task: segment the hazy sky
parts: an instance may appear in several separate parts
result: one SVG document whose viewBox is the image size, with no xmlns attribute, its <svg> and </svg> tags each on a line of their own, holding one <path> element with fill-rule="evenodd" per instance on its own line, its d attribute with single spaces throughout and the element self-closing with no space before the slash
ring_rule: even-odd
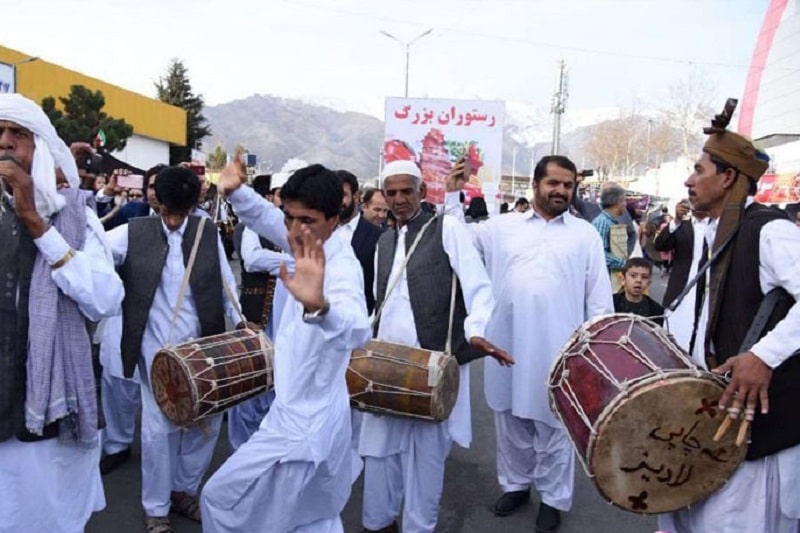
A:
<svg viewBox="0 0 800 533">
<path fill-rule="evenodd" d="M 433 32 L 411 47 L 410 96 L 471 97 L 528 102 L 538 106 L 549 105 L 558 59 L 565 58 L 570 68 L 570 108 L 581 109 L 657 101 L 669 85 L 697 69 L 717 85 L 720 97 L 740 96 L 767 0 L 228 0 L 23 0 L 4 5 L 1 44 L 153 97 L 152 83 L 163 73 L 171 57 L 181 58 L 189 68 L 194 89 L 204 94 L 209 105 L 262 93 L 298 98 L 343 100 L 362 108 L 379 109 L 384 96 L 403 96 L 404 54 L 401 45 L 378 33 L 382 29 L 406 41 L 433 27 Z"/>
</svg>

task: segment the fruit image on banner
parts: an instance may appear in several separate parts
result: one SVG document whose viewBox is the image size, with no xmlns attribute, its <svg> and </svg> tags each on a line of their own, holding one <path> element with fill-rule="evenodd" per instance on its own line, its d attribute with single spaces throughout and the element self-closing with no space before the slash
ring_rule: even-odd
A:
<svg viewBox="0 0 800 533">
<path fill-rule="evenodd" d="M 470 177 L 464 188 L 467 203 L 471 198 L 484 196 L 491 211 L 495 201 L 494 194 L 484 194 L 488 191 L 496 191 L 500 178 L 502 158 L 502 138 L 504 114 L 504 103 L 497 102 L 394 98 L 387 98 L 386 103 L 384 157 L 385 164 L 397 160 L 410 160 L 419 164 L 427 190 L 426 201 L 438 204 L 444 203 L 445 180 L 459 159 L 465 157 L 469 163 Z"/>
</svg>

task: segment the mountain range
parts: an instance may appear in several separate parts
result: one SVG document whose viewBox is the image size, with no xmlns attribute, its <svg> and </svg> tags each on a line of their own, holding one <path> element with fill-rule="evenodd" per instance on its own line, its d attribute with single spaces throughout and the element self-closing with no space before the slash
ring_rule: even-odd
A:
<svg viewBox="0 0 800 533">
<path fill-rule="evenodd" d="M 204 140 L 205 150 L 210 151 L 220 144 L 229 154 L 238 145 L 244 146 L 248 152 L 257 155 L 259 172 L 276 172 L 292 157 L 338 169 L 348 169 L 362 179 L 372 178 L 378 174 L 380 151 L 383 143 L 384 125 L 382 120 L 370 113 L 348 110 L 346 105 L 330 101 L 319 103 L 267 95 L 255 95 L 247 98 L 204 108 L 204 114 L 210 123 L 213 134 Z M 513 171 L 519 176 L 531 175 L 531 162 L 549 153 L 552 133 L 552 116 L 543 108 L 524 103 L 507 102 L 503 152 L 503 172 L 509 174 Z M 566 114 L 563 124 L 561 140 L 562 152 L 569 156 L 581 167 L 584 143 L 592 124 L 615 118 L 619 111 L 615 108 L 605 108 Z M 354 106 L 365 110 L 369 106 Z"/>
</svg>

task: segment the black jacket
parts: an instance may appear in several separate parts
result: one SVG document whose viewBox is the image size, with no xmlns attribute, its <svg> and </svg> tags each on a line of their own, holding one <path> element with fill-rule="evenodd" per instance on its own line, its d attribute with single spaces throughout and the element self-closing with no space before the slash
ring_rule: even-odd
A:
<svg viewBox="0 0 800 533">
<path fill-rule="evenodd" d="M 662 252 L 673 251 L 673 260 L 669 279 L 662 303 L 664 307 L 669 306 L 684 288 L 689 280 L 688 277 L 694 257 L 694 229 L 691 221 L 683 221 L 674 232 L 670 232 L 667 225 L 655 238 L 654 245 L 655 249 Z"/>
<path fill-rule="evenodd" d="M 382 229 L 366 220 L 362 215 L 359 220 L 351 240 L 351 245 L 356 256 L 362 267 L 364 279 L 364 291 L 367 308 L 368 313 L 372 314 L 375 304 L 375 298 L 373 293 L 375 252 L 378 240 L 382 233 Z"/>
</svg>

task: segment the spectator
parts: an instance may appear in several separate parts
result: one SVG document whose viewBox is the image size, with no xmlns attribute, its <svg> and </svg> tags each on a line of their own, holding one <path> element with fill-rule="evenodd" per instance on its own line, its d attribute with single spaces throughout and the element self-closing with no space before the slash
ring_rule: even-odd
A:
<svg viewBox="0 0 800 533">
<path fill-rule="evenodd" d="M 659 325 L 663 327 L 664 308 L 646 294 L 652 280 L 652 263 L 643 258 L 631 258 L 624 264 L 622 290 L 614 295 L 614 307 L 616 313 L 631 313 L 651 319 Z"/>
<path fill-rule="evenodd" d="M 627 249 L 627 227 L 620 222 L 619 218 L 626 209 L 625 190 L 617 185 L 606 186 L 601 195 L 601 205 L 603 210 L 592 222 L 600 235 L 603 242 L 607 267 L 611 277 L 612 288 L 615 292 L 621 287 L 619 275 L 624 267 L 628 256 Z"/>
<path fill-rule="evenodd" d="M 386 221 L 388 208 L 383 192 L 379 189 L 373 187 L 365 188 L 362 198 L 362 211 L 365 219 L 373 224 L 383 227 Z"/>
<path fill-rule="evenodd" d="M 468 223 L 479 223 L 488 220 L 489 216 L 485 200 L 481 197 L 476 197 L 471 200 L 470 204 L 465 213 L 465 221 Z"/>
<path fill-rule="evenodd" d="M 530 204 L 527 198 L 521 197 L 515 202 L 514 211 L 516 212 L 523 213 L 527 212 L 530 208 Z"/>
</svg>

